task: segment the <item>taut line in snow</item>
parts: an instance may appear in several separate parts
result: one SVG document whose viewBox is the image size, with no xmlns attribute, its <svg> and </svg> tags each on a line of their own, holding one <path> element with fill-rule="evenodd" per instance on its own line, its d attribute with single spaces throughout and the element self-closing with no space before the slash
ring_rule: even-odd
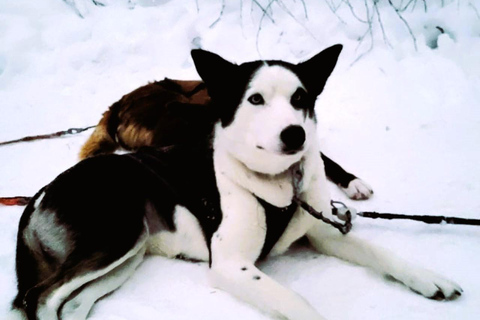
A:
<svg viewBox="0 0 480 320">
<path fill-rule="evenodd" d="M 429 224 L 446 224 L 469 225 L 473 225 L 480 226 L 480 219 L 471 219 L 455 217 L 440 216 L 418 215 L 409 215 L 388 213 L 368 212 L 359 212 L 358 215 L 362 217 L 376 219 L 378 218 L 391 220 L 394 219 L 411 220 L 423 222 Z"/>
<path fill-rule="evenodd" d="M 96 127 L 96 125 L 92 126 L 90 126 L 82 128 L 71 128 L 67 130 L 57 132 L 49 134 L 37 135 L 33 136 L 29 136 L 18 139 L 12 140 L 10 141 L 0 142 L 0 146 L 12 144 L 22 142 L 26 142 L 30 141 L 48 139 L 69 135 L 77 134 L 92 128 Z"/>
<path fill-rule="evenodd" d="M 371 211 L 357 212 L 356 215 L 363 217 L 363 218 L 396 220 L 410 220 L 417 221 L 429 224 L 445 224 L 468 225 L 480 226 L 480 219 L 474 219 L 455 217 L 442 216 L 428 215 L 410 215 L 406 214 L 386 213 L 380 213 Z M 337 201 L 332 201 L 333 214 L 338 216 L 339 219 L 347 222 L 351 219 L 352 211 L 356 213 L 356 210 L 352 208 L 347 206 L 341 202 Z"/>
</svg>

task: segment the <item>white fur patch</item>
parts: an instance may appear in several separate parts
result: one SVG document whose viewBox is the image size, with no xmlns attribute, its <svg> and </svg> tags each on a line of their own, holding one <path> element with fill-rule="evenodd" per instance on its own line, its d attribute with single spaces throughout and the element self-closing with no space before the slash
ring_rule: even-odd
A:
<svg viewBox="0 0 480 320">
<path fill-rule="evenodd" d="M 209 257 L 209 254 L 206 242 L 200 225 L 196 217 L 188 210 L 184 207 L 179 205 L 175 208 L 174 217 L 174 222 L 176 230 L 172 232 L 168 231 L 161 231 L 149 237 L 147 253 L 165 256 L 171 258 L 181 255 L 187 258 L 204 261 L 208 261 Z"/>
<path fill-rule="evenodd" d="M 96 301 L 105 295 L 115 290 L 123 284 L 134 272 L 143 260 L 145 248 L 142 248 L 136 255 L 130 258 L 122 264 L 103 276 L 94 280 L 83 288 L 81 292 L 73 298 L 65 303 L 61 311 L 61 320 L 81 320 L 86 319 L 92 307 Z"/>
<path fill-rule="evenodd" d="M 38 208 L 45 195 L 45 191 L 43 191 L 35 201 L 34 204 L 34 208 Z"/>
</svg>

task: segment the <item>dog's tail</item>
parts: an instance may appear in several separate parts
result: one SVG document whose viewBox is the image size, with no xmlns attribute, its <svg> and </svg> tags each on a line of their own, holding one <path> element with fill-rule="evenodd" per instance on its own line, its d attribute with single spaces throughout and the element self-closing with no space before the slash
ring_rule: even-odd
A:
<svg viewBox="0 0 480 320">
<path fill-rule="evenodd" d="M 119 118 L 114 104 L 112 107 L 103 114 L 102 118 L 91 135 L 81 148 L 79 155 L 80 160 L 97 155 L 102 154 L 107 154 L 112 153 L 117 150 L 120 146 L 114 139 L 114 135 L 111 134 L 112 122 L 115 122 L 115 118 Z"/>
</svg>

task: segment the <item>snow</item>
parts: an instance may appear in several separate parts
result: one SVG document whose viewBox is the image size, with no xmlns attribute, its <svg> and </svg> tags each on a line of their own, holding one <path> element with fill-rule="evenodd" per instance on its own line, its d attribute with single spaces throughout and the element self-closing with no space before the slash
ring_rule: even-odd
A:
<svg viewBox="0 0 480 320">
<path fill-rule="evenodd" d="M 356 202 L 348 199 L 332 184 L 332 197 L 362 210 L 386 212 L 431 214 L 480 218 L 480 148 L 480 6 L 477 2 L 437 1 L 425 10 L 422 2 L 402 13 L 413 34 L 386 3 L 378 4 L 385 32 L 384 36 L 373 6 L 368 9 L 373 18 L 371 34 L 366 24 L 352 16 L 365 17 L 365 4 L 350 9 L 343 1 L 274 1 L 265 16 L 254 1 L 226 2 L 222 12 L 222 1 L 190 0 L 141 0 L 134 2 L 108 0 L 105 7 L 94 7 L 88 0 L 77 1 L 83 20 L 62 0 L 0 0 L 0 141 L 95 124 L 108 106 L 130 91 L 150 81 L 165 78 L 198 79 L 189 55 L 190 49 L 200 46 L 237 62 L 259 59 L 282 59 L 296 63 L 333 44 L 345 45 L 338 64 L 317 104 L 321 143 L 325 153 L 370 184 L 376 193 L 371 200 Z M 328 319 L 464 319 L 478 319 L 480 315 L 480 228 L 467 226 L 429 225 L 413 222 L 376 221 L 357 217 L 353 232 L 375 244 L 388 248 L 408 260 L 434 270 L 459 282 L 465 291 L 460 299 L 448 303 L 428 300 L 372 272 L 329 257 L 321 256 L 300 244 L 283 256 L 270 259 L 261 266 L 266 273 L 301 294 Z M 267 319 L 263 314 L 209 285 L 205 265 L 149 256 L 130 280 L 116 292 L 97 303 L 89 319 L 121 320 L 148 319 Z M 78 150 L 91 131 L 74 136 L 0 147 L 0 196 L 31 195 L 61 172 L 76 163 Z M 14 259 L 17 226 L 22 207 L 0 207 L 0 319 L 17 316 L 8 310 L 15 293 Z M 341 4 L 335 15 L 328 4 Z M 270 1 L 257 1 L 266 8 Z"/>
</svg>

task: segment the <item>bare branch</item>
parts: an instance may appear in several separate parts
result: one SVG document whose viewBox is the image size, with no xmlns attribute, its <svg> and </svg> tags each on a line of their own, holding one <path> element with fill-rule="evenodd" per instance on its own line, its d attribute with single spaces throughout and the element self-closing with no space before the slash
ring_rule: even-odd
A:
<svg viewBox="0 0 480 320">
<path fill-rule="evenodd" d="M 266 16 L 270 19 L 272 23 L 276 23 L 275 22 L 272 16 L 268 13 L 267 9 L 266 9 L 256 0 L 252 0 L 252 2 L 258 6 L 262 11 L 264 16 Z M 271 3 L 266 7 L 269 8 L 271 4 Z"/>
<path fill-rule="evenodd" d="M 259 48 L 259 39 L 260 31 L 262 30 L 262 26 L 263 20 L 267 14 L 268 11 L 272 5 L 276 0 L 271 0 L 268 4 L 264 11 L 264 12 L 259 22 L 259 25 L 256 36 L 256 49 L 260 57 L 261 55 Z"/>
<path fill-rule="evenodd" d="M 478 19 L 480 19 L 480 14 L 478 10 L 474 4 L 470 1 L 469 2 L 469 6 L 472 7 L 472 8 L 476 14 Z"/>
<path fill-rule="evenodd" d="M 377 3 L 376 1 L 373 1 L 374 8 L 376 13 L 377 17 L 382 33 L 385 44 L 391 48 L 393 48 L 392 47 L 386 35 L 384 28 L 383 23 L 381 19 L 381 15 L 378 8 Z"/>
<path fill-rule="evenodd" d="M 74 11 L 80 18 L 84 19 L 84 17 L 83 15 L 77 7 L 74 0 L 63 0 L 67 5 L 71 7 Z"/>
<path fill-rule="evenodd" d="M 364 35 L 359 39 L 359 43 L 357 47 L 357 50 L 363 42 L 367 35 L 370 35 L 370 46 L 367 51 L 364 52 L 354 60 L 350 66 L 352 66 L 361 59 L 367 54 L 371 52 L 373 50 L 374 42 L 373 32 L 372 25 L 372 17 L 370 17 L 370 11 L 368 5 L 368 0 L 364 0 L 364 4 L 365 4 L 368 27 L 368 28 Z"/>
<path fill-rule="evenodd" d="M 221 11 L 219 17 L 208 27 L 211 28 L 212 28 L 220 21 L 223 16 L 225 7 L 225 0 L 222 0 L 222 6 Z"/>
<path fill-rule="evenodd" d="M 411 0 L 402 8 L 398 10 L 401 12 L 403 12 L 408 9 L 408 8 L 413 2 L 415 6 L 415 4 L 417 0 Z"/>
<path fill-rule="evenodd" d="M 325 1 L 329 7 L 331 11 L 332 11 L 342 24 L 346 25 L 346 22 L 338 15 L 337 11 L 339 6 L 335 7 L 334 7 L 333 3 L 331 3 L 327 0 L 325 0 Z"/>
<path fill-rule="evenodd" d="M 354 9 L 349 0 L 342 0 L 350 9 L 351 12 L 354 17 L 359 21 L 366 24 L 369 22 L 362 19 L 355 13 Z"/>
<path fill-rule="evenodd" d="M 303 27 L 308 34 L 315 40 L 318 42 L 319 41 L 311 31 L 301 22 L 296 18 L 293 14 L 285 5 L 281 0 L 277 0 L 277 3 L 279 6 L 281 8 L 293 19 L 302 27 Z"/>
<path fill-rule="evenodd" d="M 417 42 L 416 38 L 408 23 L 401 14 L 398 10 L 393 4 L 391 0 L 388 0 L 391 6 L 395 11 L 397 15 L 400 19 L 405 25 L 409 32 L 412 38 L 414 45 L 415 51 L 418 51 Z"/>
<path fill-rule="evenodd" d="M 305 18 L 308 19 L 308 13 L 306 5 L 304 0 L 301 0 L 301 2 L 303 6 Z"/>
</svg>

